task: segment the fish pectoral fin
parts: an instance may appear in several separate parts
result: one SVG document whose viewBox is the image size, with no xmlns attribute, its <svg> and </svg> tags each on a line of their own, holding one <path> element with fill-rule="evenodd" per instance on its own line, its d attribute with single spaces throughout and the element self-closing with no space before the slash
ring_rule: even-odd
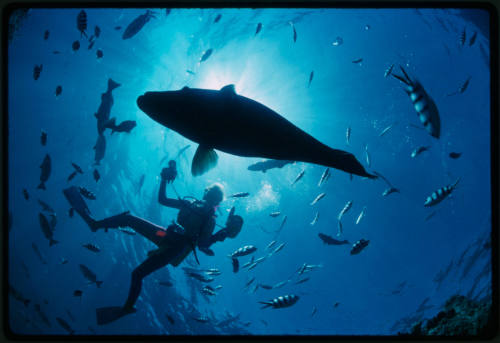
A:
<svg viewBox="0 0 500 343">
<path fill-rule="evenodd" d="M 217 165 L 218 157 L 215 150 L 202 145 L 200 145 L 197 149 L 193 158 L 191 170 L 193 176 L 198 176 L 203 174 L 213 168 Z"/>
<path fill-rule="evenodd" d="M 220 91 L 223 94 L 227 94 L 228 96 L 232 96 L 236 95 L 235 88 L 234 84 L 230 84 L 221 88 Z"/>
</svg>

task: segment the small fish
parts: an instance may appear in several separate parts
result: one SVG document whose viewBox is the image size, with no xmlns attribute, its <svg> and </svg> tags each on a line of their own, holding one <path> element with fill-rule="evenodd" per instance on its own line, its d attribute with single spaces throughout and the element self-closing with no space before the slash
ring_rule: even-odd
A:
<svg viewBox="0 0 500 343">
<path fill-rule="evenodd" d="M 336 308 L 338 307 L 340 303 L 339 302 L 335 302 L 337 303 L 334 303 L 333 307 Z"/>
<path fill-rule="evenodd" d="M 239 260 L 237 258 L 233 257 L 232 260 L 232 265 L 234 274 L 235 273 L 237 273 L 239 269 Z"/>
<path fill-rule="evenodd" d="M 244 287 L 247 287 L 251 285 L 255 280 L 255 276 L 253 277 L 248 281 L 246 283 Z"/>
<path fill-rule="evenodd" d="M 97 58 L 101 58 L 103 57 L 103 53 L 102 50 L 98 49 L 96 52 L 96 54 Z"/>
<path fill-rule="evenodd" d="M 255 246 L 251 245 L 247 245 L 238 249 L 232 253 L 229 257 L 234 258 L 245 256 L 254 253 L 257 249 Z"/>
<path fill-rule="evenodd" d="M 44 33 L 44 40 L 48 40 L 50 32 L 48 31 L 50 30 L 46 30 Z"/>
<path fill-rule="evenodd" d="M 463 153 L 451 152 L 450 151 L 449 156 L 450 158 L 454 159 L 458 159 L 461 155 Z"/>
<path fill-rule="evenodd" d="M 371 165 L 371 160 L 370 155 L 368 151 L 367 145 L 365 145 L 365 155 L 367 166 L 370 167 Z"/>
<path fill-rule="evenodd" d="M 314 226 L 319 218 L 319 212 L 316 212 L 316 214 L 313 220 L 310 224 L 312 226 Z"/>
<path fill-rule="evenodd" d="M 428 133 L 434 138 L 439 139 L 440 135 L 441 127 L 439 113 L 438 109 L 434 101 L 427 93 L 418 80 L 412 80 L 408 75 L 402 66 L 399 66 L 404 76 L 404 77 L 392 73 L 391 75 L 406 85 L 404 89 L 411 101 L 414 109 L 417 114 L 420 121 Z"/>
<path fill-rule="evenodd" d="M 166 317 L 169 322 L 173 325 L 175 324 L 175 323 L 174 319 L 170 316 L 171 315 L 165 314 Z"/>
<path fill-rule="evenodd" d="M 309 204 L 312 206 L 318 202 L 320 200 L 326 195 L 325 193 L 321 193 Z"/>
<path fill-rule="evenodd" d="M 62 258 L 61 261 L 61 265 L 67 264 L 69 262 L 66 258 Z"/>
<path fill-rule="evenodd" d="M 81 195 L 90 200 L 95 200 L 96 198 L 95 194 L 92 192 L 83 187 L 79 187 L 79 191 Z"/>
<path fill-rule="evenodd" d="M 119 30 L 123 27 L 119 26 L 115 26 L 114 28 L 115 30 Z"/>
<path fill-rule="evenodd" d="M 241 193 L 236 193 L 230 196 L 232 198 L 239 198 L 248 197 L 249 195 L 249 193 L 247 192 L 239 192 Z"/>
<path fill-rule="evenodd" d="M 386 196 L 393 193 L 400 193 L 400 190 L 396 188 L 392 187 L 388 187 L 390 188 L 385 189 L 382 194 L 382 196 Z"/>
<path fill-rule="evenodd" d="M 391 75 L 394 65 L 395 64 L 391 64 L 385 71 L 384 73 L 384 77 L 389 77 L 387 76 Z"/>
<path fill-rule="evenodd" d="M 471 77 L 470 75 L 458 89 L 457 91 L 447 94 L 447 96 L 453 96 L 451 95 L 461 94 L 465 92 L 468 87 Z"/>
<path fill-rule="evenodd" d="M 357 64 L 361 63 L 363 60 L 363 58 L 358 58 L 360 59 L 353 60 L 352 63 Z"/>
<path fill-rule="evenodd" d="M 119 231 L 125 233 L 125 234 L 133 236 L 137 234 L 133 231 L 124 229 L 119 229 Z"/>
<path fill-rule="evenodd" d="M 353 202 L 349 200 L 340 212 L 338 216 L 338 220 L 340 221 L 345 213 L 349 211 L 349 209 L 351 209 Z"/>
<path fill-rule="evenodd" d="M 305 169 L 301 170 L 300 172 L 294 180 L 291 185 L 293 186 L 296 182 L 297 182 L 303 177 L 305 173 Z"/>
<path fill-rule="evenodd" d="M 197 74 L 196 73 L 190 70 L 186 70 L 187 73 L 193 75 Z"/>
<path fill-rule="evenodd" d="M 355 224 L 358 225 L 361 220 L 362 219 L 364 218 L 366 211 L 366 206 L 364 206 L 362 210 L 357 219 Z"/>
<path fill-rule="evenodd" d="M 314 306 L 311 314 L 311 317 L 313 317 L 317 311 L 317 308 L 315 307 Z"/>
<path fill-rule="evenodd" d="M 21 302 L 27 307 L 31 301 L 31 300 L 26 298 L 17 290 L 9 283 L 9 294 L 12 295 L 14 299 L 20 302 Z"/>
<path fill-rule="evenodd" d="M 355 243 L 354 243 L 350 252 L 351 255 L 359 254 L 369 243 L 371 241 L 362 239 L 360 240 L 359 240 Z"/>
<path fill-rule="evenodd" d="M 94 34 L 97 39 L 100 35 L 101 31 L 101 29 L 96 25 L 94 29 Z"/>
<path fill-rule="evenodd" d="M 284 226 L 287 220 L 287 216 L 285 215 L 283 218 L 279 228 L 278 228 L 277 232 L 280 232 Z"/>
<path fill-rule="evenodd" d="M 115 132 L 123 132 L 130 133 L 133 128 L 137 126 L 136 121 L 131 120 L 127 120 L 122 122 L 118 125 L 116 125 L 116 118 L 111 118 L 105 125 L 104 127 L 112 130 L 111 135 Z"/>
<path fill-rule="evenodd" d="M 56 317 L 56 319 L 60 326 L 64 329 L 71 335 L 75 332 L 65 320 L 59 317 Z"/>
<path fill-rule="evenodd" d="M 268 250 L 273 246 L 275 245 L 276 241 L 277 240 L 274 240 L 272 241 L 267 245 L 266 250 Z"/>
<path fill-rule="evenodd" d="M 76 172 L 81 173 L 79 174 L 83 174 L 83 171 L 81 167 L 76 164 L 72 162 L 71 163 Z"/>
<path fill-rule="evenodd" d="M 282 287 L 290 281 L 291 280 L 286 280 L 282 281 L 273 286 L 273 288 L 280 288 Z"/>
<path fill-rule="evenodd" d="M 47 134 L 42 128 L 41 133 L 40 139 L 42 146 L 45 146 L 47 142 Z"/>
<path fill-rule="evenodd" d="M 433 217 L 436 213 L 436 211 L 433 211 L 433 212 L 426 216 L 425 221 L 427 221 Z"/>
<path fill-rule="evenodd" d="M 334 238 L 328 235 L 321 233 L 318 234 L 319 237 L 325 244 L 330 245 L 339 245 L 350 244 L 349 241 L 345 240 L 342 241 L 334 239 Z"/>
<path fill-rule="evenodd" d="M 297 38 L 297 33 L 294 25 L 293 22 L 289 22 L 290 26 L 291 25 L 293 32 L 293 39 L 294 43 L 296 42 Z"/>
<path fill-rule="evenodd" d="M 204 286 L 206 287 L 202 288 L 201 293 L 209 296 L 216 296 L 216 292 L 210 287 L 208 286 Z"/>
<path fill-rule="evenodd" d="M 60 51 L 55 50 L 54 49 L 53 54 L 60 54 Z"/>
<path fill-rule="evenodd" d="M 101 178 L 99 173 L 97 169 L 94 169 L 93 176 L 95 181 L 98 182 L 100 179 Z"/>
<path fill-rule="evenodd" d="M 79 265 L 81 271 L 83 275 L 89 282 L 90 283 L 95 283 L 98 288 L 100 288 L 100 287 L 103 282 L 104 281 L 98 281 L 95 273 L 90 270 L 89 268 L 82 264 Z"/>
<path fill-rule="evenodd" d="M 337 236 L 341 236 L 343 233 L 343 228 L 341 220 L 338 220 L 338 227 Z"/>
<path fill-rule="evenodd" d="M 222 16 L 221 14 L 218 14 L 214 20 L 214 23 L 218 23 L 220 20 Z"/>
<path fill-rule="evenodd" d="M 23 189 L 23 195 L 25 199 L 25 200 L 29 200 L 29 194 L 27 190 L 25 189 Z"/>
<path fill-rule="evenodd" d="M 305 278 L 299 279 L 299 280 L 294 283 L 296 284 L 300 284 L 306 282 L 311 278 L 307 277 Z"/>
<path fill-rule="evenodd" d="M 62 86 L 60 85 L 59 84 L 56 88 L 55 92 L 55 96 L 58 97 L 60 94 L 61 96 L 62 90 Z"/>
<path fill-rule="evenodd" d="M 88 46 L 88 50 L 91 50 L 93 47 L 95 43 L 95 40 L 93 40 L 93 42 L 92 40 Z"/>
<path fill-rule="evenodd" d="M 67 182 L 68 182 L 72 180 L 77 174 L 77 171 L 72 172 L 69 176 L 68 175 Z"/>
<path fill-rule="evenodd" d="M 78 15 L 76 20 L 78 32 L 79 30 L 81 33 L 81 37 L 82 35 L 85 36 L 87 39 L 87 35 L 85 31 L 87 28 L 87 16 L 85 11 L 83 10 L 81 10 Z"/>
<path fill-rule="evenodd" d="M 47 327 L 51 327 L 50 321 L 49 321 L 47 316 L 41 309 L 41 308 L 40 304 L 35 304 L 34 307 L 35 312 L 36 312 Z"/>
<path fill-rule="evenodd" d="M 471 37 L 469 42 L 469 46 L 471 46 L 475 43 L 477 35 L 477 31 L 475 31 Z"/>
<path fill-rule="evenodd" d="M 79 290 L 74 290 L 73 295 L 75 297 L 81 297 L 83 295 L 83 291 Z"/>
<path fill-rule="evenodd" d="M 221 285 L 219 285 L 214 288 L 215 290 L 219 290 L 223 288 L 223 286 Z"/>
<path fill-rule="evenodd" d="M 200 63 L 201 63 L 207 60 L 211 55 L 213 51 L 213 49 L 209 48 L 211 49 L 209 49 L 205 51 L 200 59 Z"/>
<path fill-rule="evenodd" d="M 41 72 L 43 68 L 43 65 L 41 64 L 39 65 L 35 65 L 34 68 L 33 74 L 34 80 L 38 80 L 40 76 Z"/>
<path fill-rule="evenodd" d="M 255 36 L 261 31 L 262 27 L 262 23 L 259 22 L 257 25 L 255 33 L 254 37 Z"/>
<path fill-rule="evenodd" d="M 156 18 L 153 11 L 149 10 L 147 10 L 144 14 L 140 15 L 133 20 L 127 27 L 124 32 L 122 36 L 122 39 L 126 40 L 131 38 L 137 34 L 151 18 Z"/>
<path fill-rule="evenodd" d="M 425 207 L 430 207 L 436 205 L 449 196 L 452 192 L 457 186 L 460 180 L 460 178 L 458 178 L 455 182 L 454 184 L 442 187 L 432 193 L 431 196 L 428 196 L 425 201 L 424 204 Z"/>
<path fill-rule="evenodd" d="M 269 214 L 271 215 L 270 216 L 274 218 L 280 215 L 282 213 L 280 212 L 273 212 Z"/>
<path fill-rule="evenodd" d="M 72 218 L 74 215 L 74 209 L 75 208 L 71 207 L 68 212 L 69 217 Z"/>
<path fill-rule="evenodd" d="M 466 41 L 466 28 L 464 27 L 463 31 L 461 33 L 459 39 L 461 47 L 462 45 L 463 47 Z"/>
<path fill-rule="evenodd" d="M 414 158 L 423 152 L 429 150 L 430 148 L 430 146 L 421 146 L 414 149 L 411 154 L 411 157 Z"/>
<path fill-rule="evenodd" d="M 349 126 L 346 131 L 346 144 L 349 145 L 350 145 L 351 128 L 350 126 Z"/>
<path fill-rule="evenodd" d="M 80 46 L 80 42 L 77 40 L 73 42 L 72 45 L 72 50 L 75 51 L 79 50 Z"/>
<path fill-rule="evenodd" d="M 209 318 L 205 316 L 201 316 L 199 317 L 193 317 L 193 319 L 197 321 L 202 323 L 206 323 L 209 322 Z"/>
<path fill-rule="evenodd" d="M 271 253 L 274 254 L 278 252 L 283 249 L 286 244 L 287 243 L 282 243 L 277 247 L 276 247 L 274 251 Z"/>
<path fill-rule="evenodd" d="M 46 217 L 41 213 L 39 213 L 39 219 L 40 225 L 42 232 L 44 235 L 49 241 L 49 246 L 59 243 L 59 242 L 53 239 L 53 231 Z"/>
<path fill-rule="evenodd" d="M 66 313 L 67 313 L 69 318 L 74 322 L 76 321 L 73 315 L 68 308 L 67 310 L 66 308 Z"/>
<path fill-rule="evenodd" d="M 381 137 L 387 133 L 393 126 L 397 124 L 398 123 L 394 123 L 390 125 L 383 130 L 379 135 L 379 137 Z"/>
<path fill-rule="evenodd" d="M 42 211 L 45 211 L 51 213 L 55 213 L 55 212 L 51 207 L 51 206 L 39 199 L 38 198 L 38 202 L 42 207 Z"/>
<path fill-rule="evenodd" d="M 339 46 L 343 44 L 343 38 L 339 36 L 337 36 L 335 40 L 335 41 L 332 42 L 332 45 L 335 46 Z"/>
<path fill-rule="evenodd" d="M 97 253 L 101 251 L 101 250 L 98 246 L 88 243 L 89 244 L 85 244 L 81 246 L 93 252 Z"/>
<path fill-rule="evenodd" d="M 366 27 L 364 27 L 366 31 L 370 30 L 371 26 L 368 24 L 366 25 L 364 26 Z"/>
<path fill-rule="evenodd" d="M 309 78 L 308 87 L 309 88 L 314 76 L 314 71 L 311 71 Z"/>
<path fill-rule="evenodd" d="M 322 184 L 328 180 L 331 174 L 330 173 L 330 169 L 327 167 L 323 173 L 318 184 L 318 187 L 321 187 Z"/>
<path fill-rule="evenodd" d="M 274 299 L 267 301 L 262 301 L 258 303 L 265 305 L 262 308 L 262 309 L 270 307 L 276 309 L 288 307 L 293 305 L 299 300 L 299 296 L 292 294 L 290 295 L 280 296 Z"/>
<path fill-rule="evenodd" d="M 32 248 L 40 261 L 43 264 L 47 264 L 47 262 L 44 257 L 41 253 L 37 245 L 33 242 L 32 244 Z"/>
<path fill-rule="evenodd" d="M 267 290 L 273 289 L 273 286 L 268 285 L 264 284 L 259 284 L 259 287 Z"/>
</svg>

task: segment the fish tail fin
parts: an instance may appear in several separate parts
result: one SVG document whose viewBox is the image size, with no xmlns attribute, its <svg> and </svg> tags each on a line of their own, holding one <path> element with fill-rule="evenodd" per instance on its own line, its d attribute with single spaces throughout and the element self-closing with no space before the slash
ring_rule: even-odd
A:
<svg viewBox="0 0 500 343">
<path fill-rule="evenodd" d="M 263 309 L 270 307 L 271 306 L 272 306 L 270 302 L 265 302 L 259 301 L 259 303 L 265 305 L 260 308 Z"/>
<path fill-rule="evenodd" d="M 108 91 L 111 91 L 119 87 L 120 86 L 122 85 L 116 82 L 110 78 L 108 80 Z"/>
<path fill-rule="evenodd" d="M 409 86 L 410 86 L 410 85 L 407 80 L 406 80 L 402 77 L 393 73 L 390 74 L 395 78 L 399 80 L 405 84 Z"/>
<path fill-rule="evenodd" d="M 193 176 L 198 176 L 203 174 L 213 168 L 217 165 L 218 157 L 217 153 L 212 149 L 208 148 L 204 146 L 200 145 L 197 149 L 193 158 L 191 170 Z"/>
<path fill-rule="evenodd" d="M 46 190 L 46 188 L 44 182 L 41 182 L 39 186 L 38 185 L 37 189 L 41 189 Z"/>
<path fill-rule="evenodd" d="M 102 283 L 104 282 L 102 281 L 96 281 L 96 285 L 99 289 L 100 288 Z"/>
<path fill-rule="evenodd" d="M 55 245 L 55 244 L 59 243 L 59 241 L 52 239 L 50 239 L 49 244 L 49 246 Z"/>
</svg>

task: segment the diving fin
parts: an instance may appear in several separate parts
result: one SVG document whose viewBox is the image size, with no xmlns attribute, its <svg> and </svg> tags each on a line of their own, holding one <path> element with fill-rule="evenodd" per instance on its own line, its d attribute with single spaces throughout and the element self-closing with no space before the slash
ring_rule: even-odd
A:
<svg viewBox="0 0 500 343">
<path fill-rule="evenodd" d="M 135 308 L 128 310 L 121 306 L 117 306 L 113 307 L 105 307 L 96 309 L 96 316 L 98 325 L 103 325 L 108 324 L 117 320 L 129 314 L 134 313 L 137 311 Z"/>
<path fill-rule="evenodd" d="M 64 195 L 70 204 L 74 209 L 82 218 L 85 222 L 91 226 L 92 220 L 90 216 L 90 211 L 87 206 L 77 187 L 73 186 L 63 190 Z"/>
<path fill-rule="evenodd" d="M 217 165 L 218 157 L 217 153 L 212 149 L 202 145 L 200 145 L 197 149 L 194 156 L 192 163 L 191 171 L 193 176 L 198 176 L 203 174 L 213 168 Z"/>
</svg>

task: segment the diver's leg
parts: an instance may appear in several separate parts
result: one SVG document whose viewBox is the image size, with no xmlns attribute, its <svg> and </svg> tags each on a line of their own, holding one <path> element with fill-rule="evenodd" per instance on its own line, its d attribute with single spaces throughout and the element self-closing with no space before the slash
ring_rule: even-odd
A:
<svg viewBox="0 0 500 343">
<path fill-rule="evenodd" d="M 170 261 L 173 256 L 173 253 L 167 253 L 154 254 L 153 256 L 149 257 L 132 272 L 130 289 L 128 297 L 123 307 L 128 311 L 132 310 L 134 305 L 140 294 L 142 286 L 142 280 L 147 276 L 153 272 L 167 265 Z"/>
<path fill-rule="evenodd" d="M 158 245 L 161 240 L 164 236 L 165 230 L 164 228 L 136 216 L 132 215 L 128 211 L 121 214 L 106 218 L 101 220 L 95 221 L 94 227 L 97 229 L 100 228 L 106 228 L 129 227 L 131 228 L 157 245 Z"/>
</svg>

